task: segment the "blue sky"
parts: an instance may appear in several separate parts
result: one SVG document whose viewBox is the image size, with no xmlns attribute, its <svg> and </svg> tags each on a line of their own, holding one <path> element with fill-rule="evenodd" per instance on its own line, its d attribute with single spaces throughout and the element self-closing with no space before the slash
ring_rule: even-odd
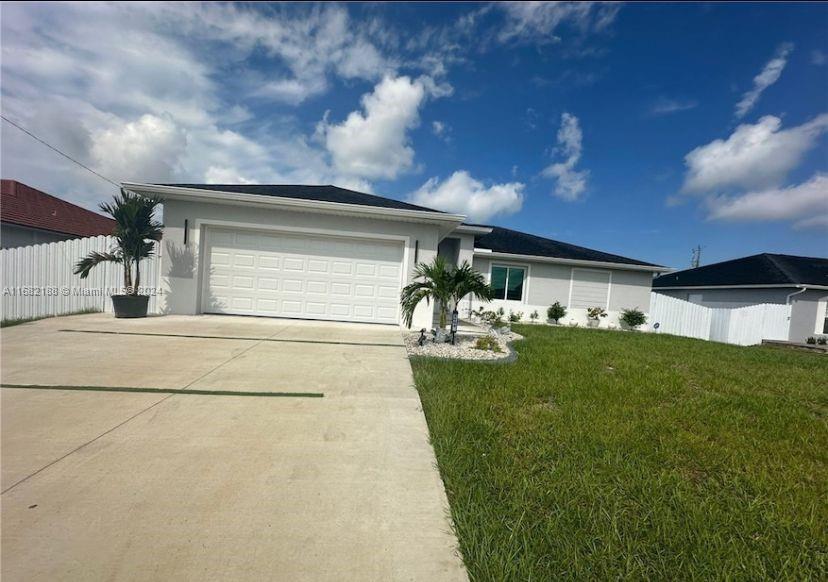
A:
<svg viewBox="0 0 828 582">
<path fill-rule="evenodd" d="M 331 183 L 468 214 L 471 220 L 496 224 L 675 267 L 687 267 L 692 246 L 703 245 L 702 263 L 762 252 L 828 256 L 828 4 L 437 4 L 259 5 L 154 3 L 150 5 L 6 4 L 2 4 L 2 94 L 4 114 L 113 180 L 210 182 Z M 113 193 L 113 188 L 4 124 L 2 128 L 2 173 L 90 207 Z"/>
</svg>

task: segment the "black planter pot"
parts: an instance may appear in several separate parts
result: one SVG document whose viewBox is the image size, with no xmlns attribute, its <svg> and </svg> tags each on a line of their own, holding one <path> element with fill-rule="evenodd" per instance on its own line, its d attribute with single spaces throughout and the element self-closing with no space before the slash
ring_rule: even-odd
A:
<svg viewBox="0 0 828 582">
<path fill-rule="evenodd" d="M 113 306 L 115 318 L 139 318 L 147 316 L 149 295 L 111 295 Z"/>
</svg>

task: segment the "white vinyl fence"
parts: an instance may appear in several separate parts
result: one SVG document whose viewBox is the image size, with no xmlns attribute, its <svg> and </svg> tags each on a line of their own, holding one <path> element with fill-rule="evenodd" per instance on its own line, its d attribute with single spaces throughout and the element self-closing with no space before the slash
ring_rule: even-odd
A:
<svg viewBox="0 0 828 582">
<path fill-rule="evenodd" d="M 53 316 L 88 310 L 111 311 L 112 307 L 109 296 L 123 288 L 123 269 L 121 265 L 109 263 L 102 264 L 93 269 L 87 279 L 82 279 L 72 272 L 76 263 L 92 251 L 109 252 L 114 244 L 114 237 L 98 236 L 0 250 L 0 274 L 2 278 L 2 319 L 14 319 Z M 159 288 L 159 259 L 155 256 L 141 262 L 141 292 L 150 293 L 149 312 L 154 314 L 158 308 L 158 297 L 152 291 Z"/>
<path fill-rule="evenodd" d="M 652 293 L 649 317 L 650 326 L 659 323 L 657 332 L 741 345 L 752 345 L 760 343 L 763 339 L 788 340 L 791 309 L 791 305 L 773 304 L 760 304 L 736 308 L 713 308 L 699 305 L 658 293 Z"/>
</svg>

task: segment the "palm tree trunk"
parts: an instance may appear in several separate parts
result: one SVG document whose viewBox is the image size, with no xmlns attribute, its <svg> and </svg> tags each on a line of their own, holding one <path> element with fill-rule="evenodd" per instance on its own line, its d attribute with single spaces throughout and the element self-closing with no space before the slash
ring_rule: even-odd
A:
<svg viewBox="0 0 828 582">
<path fill-rule="evenodd" d="M 124 293 L 129 294 L 129 291 L 132 286 L 132 273 L 131 260 L 124 256 L 123 264 L 124 272 Z"/>
<path fill-rule="evenodd" d="M 140 285 L 140 258 L 136 258 L 135 265 L 135 278 L 133 291 L 133 295 L 138 295 L 138 288 Z"/>
</svg>

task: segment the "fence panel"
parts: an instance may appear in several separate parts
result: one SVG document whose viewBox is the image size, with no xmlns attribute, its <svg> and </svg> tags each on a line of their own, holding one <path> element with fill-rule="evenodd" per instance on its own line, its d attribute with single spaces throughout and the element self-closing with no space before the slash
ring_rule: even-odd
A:
<svg viewBox="0 0 828 582">
<path fill-rule="evenodd" d="M 652 293 L 649 320 L 652 324 L 659 323 L 658 332 L 740 345 L 752 345 L 760 343 L 764 339 L 788 340 L 791 306 L 779 304 L 760 304 L 737 308 L 712 308 L 699 305 L 658 293 Z"/>
<path fill-rule="evenodd" d="M 105 263 L 93 269 L 86 280 L 72 273 L 75 263 L 92 251 L 108 252 L 114 244 L 114 237 L 98 236 L 0 250 L 0 274 L 3 291 L 2 302 L 2 319 L 33 318 L 66 314 L 87 310 L 111 311 L 110 290 L 123 287 L 123 271 L 120 265 Z M 141 287 L 155 289 L 159 288 L 159 257 L 154 257 L 141 263 L 142 278 Z M 149 306 L 150 314 L 158 311 L 158 296 L 151 295 Z"/>
<path fill-rule="evenodd" d="M 788 339 L 791 306 L 778 304 L 759 304 L 730 310 L 730 322 L 726 342 L 741 345 L 752 345 L 760 343 L 763 339 L 784 340 Z"/>
<path fill-rule="evenodd" d="M 711 323 L 711 310 L 706 307 L 658 293 L 652 293 L 649 314 L 649 320 L 651 324 L 659 323 L 658 333 L 664 333 L 708 340 L 710 335 Z"/>
</svg>

